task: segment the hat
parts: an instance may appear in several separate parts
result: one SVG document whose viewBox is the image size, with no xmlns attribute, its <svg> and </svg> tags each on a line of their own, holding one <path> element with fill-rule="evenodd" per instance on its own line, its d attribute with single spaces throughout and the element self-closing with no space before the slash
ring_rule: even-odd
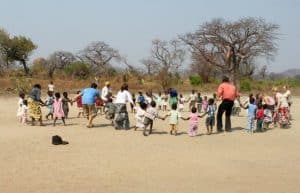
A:
<svg viewBox="0 0 300 193">
<path fill-rule="evenodd" d="M 70 143 L 66 141 L 63 141 L 61 137 L 57 135 L 53 136 L 52 137 L 52 144 L 55 145 L 65 145 Z"/>
<path fill-rule="evenodd" d="M 110 85 L 110 83 L 111 82 L 107 81 L 105 83 L 106 87 L 108 85 Z"/>
</svg>

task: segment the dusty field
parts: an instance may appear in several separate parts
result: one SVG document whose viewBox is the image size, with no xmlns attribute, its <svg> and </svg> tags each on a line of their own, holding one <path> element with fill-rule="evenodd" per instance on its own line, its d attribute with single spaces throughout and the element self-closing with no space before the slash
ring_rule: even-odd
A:
<svg viewBox="0 0 300 193">
<path fill-rule="evenodd" d="M 63 192 L 86 193 L 118 193 L 122 192 L 131 193 L 194 193 L 285 193 L 293 193 L 300 192 L 300 139 L 300 112 L 295 110 L 300 108 L 300 98 L 294 98 L 295 103 L 293 110 L 294 120 L 290 129 L 273 129 L 261 134 L 248 135 L 242 128 L 246 126 L 245 111 L 242 111 L 242 117 L 233 117 L 234 132 L 214 135 L 209 136 L 205 135 L 204 118 L 200 124 L 201 136 L 193 138 L 188 137 L 186 133 L 188 121 L 180 121 L 180 127 L 181 135 L 175 137 L 168 134 L 168 121 L 157 120 L 154 125 L 155 130 L 154 134 L 148 137 L 143 137 L 141 131 L 116 131 L 111 126 L 107 126 L 108 122 L 103 116 L 99 116 L 94 120 L 97 127 L 90 129 L 85 128 L 85 119 L 74 118 L 77 112 L 74 106 L 71 110 L 71 118 L 67 121 L 68 127 L 60 126 L 52 127 L 50 122 L 45 122 L 48 126 L 42 127 L 21 126 L 15 119 L 17 98 L 0 97 L 0 121 L 0 193 L 59 193 Z M 71 144 L 64 146 L 54 146 L 50 144 L 51 136 L 56 134 L 60 135 Z M 131 118 L 132 124 L 135 119 Z"/>
</svg>

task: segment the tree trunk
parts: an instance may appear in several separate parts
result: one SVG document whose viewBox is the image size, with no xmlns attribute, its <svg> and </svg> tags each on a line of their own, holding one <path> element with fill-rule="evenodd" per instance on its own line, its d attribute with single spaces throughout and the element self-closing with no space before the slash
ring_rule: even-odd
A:
<svg viewBox="0 0 300 193">
<path fill-rule="evenodd" d="M 25 60 L 22 60 L 21 62 L 22 64 L 26 75 L 29 75 L 29 68 L 28 68 Z"/>
</svg>

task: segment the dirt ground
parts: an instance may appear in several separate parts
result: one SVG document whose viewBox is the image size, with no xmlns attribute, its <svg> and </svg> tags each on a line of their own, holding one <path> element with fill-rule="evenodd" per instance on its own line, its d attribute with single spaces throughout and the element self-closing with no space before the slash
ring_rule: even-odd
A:
<svg viewBox="0 0 300 193">
<path fill-rule="evenodd" d="M 77 110 L 75 106 L 71 107 L 71 118 L 67 120 L 67 126 L 58 125 L 54 128 L 51 121 L 46 121 L 47 126 L 24 126 L 18 123 L 16 118 L 17 98 L 1 96 L 0 101 L 0 153 L 0 193 L 59 193 L 63 192 L 84 193 L 121 193 L 195 193 L 295 193 L 300 192 L 300 139 L 300 111 L 296 111 L 300 106 L 300 98 L 294 98 L 292 127 L 288 129 L 275 128 L 263 133 L 250 135 L 245 132 L 246 120 L 244 109 L 241 116 L 232 118 L 234 131 L 230 133 L 215 134 L 209 136 L 205 135 L 204 119 L 200 119 L 200 136 L 192 138 L 187 135 L 188 121 L 180 121 L 179 127 L 181 134 L 177 136 L 169 136 L 168 131 L 168 121 L 157 120 L 154 124 L 154 134 L 145 138 L 140 131 L 118 131 L 109 126 L 109 121 L 98 115 L 94 122 L 96 127 L 89 129 L 85 127 L 86 120 L 82 118 L 76 118 Z M 71 144 L 63 146 L 53 146 L 50 138 L 54 135 L 60 135 Z M 131 113 L 131 123 L 135 123 Z M 47 109 L 43 108 L 44 116 Z M 187 111 L 182 115 L 187 116 Z"/>
</svg>

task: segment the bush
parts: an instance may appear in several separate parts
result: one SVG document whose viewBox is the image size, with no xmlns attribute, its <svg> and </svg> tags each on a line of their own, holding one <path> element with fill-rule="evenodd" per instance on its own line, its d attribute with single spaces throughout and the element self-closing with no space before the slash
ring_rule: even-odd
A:
<svg viewBox="0 0 300 193">
<path fill-rule="evenodd" d="M 194 86 L 198 86 L 203 84 L 203 81 L 201 77 L 196 75 L 197 76 L 190 76 L 189 78 L 190 84 Z"/>
<path fill-rule="evenodd" d="M 67 66 L 64 70 L 67 75 L 71 75 L 74 78 L 83 79 L 87 79 L 90 74 L 90 72 L 88 64 L 87 64 L 80 62 L 74 62 Z"/>
<path fill-rule="evenodd" d="M 247 79 L 244 79 L 240 81 L 240 90 L 243 92 L 249 92 L 251 89 L 251 81 Z"/>
</svg>

